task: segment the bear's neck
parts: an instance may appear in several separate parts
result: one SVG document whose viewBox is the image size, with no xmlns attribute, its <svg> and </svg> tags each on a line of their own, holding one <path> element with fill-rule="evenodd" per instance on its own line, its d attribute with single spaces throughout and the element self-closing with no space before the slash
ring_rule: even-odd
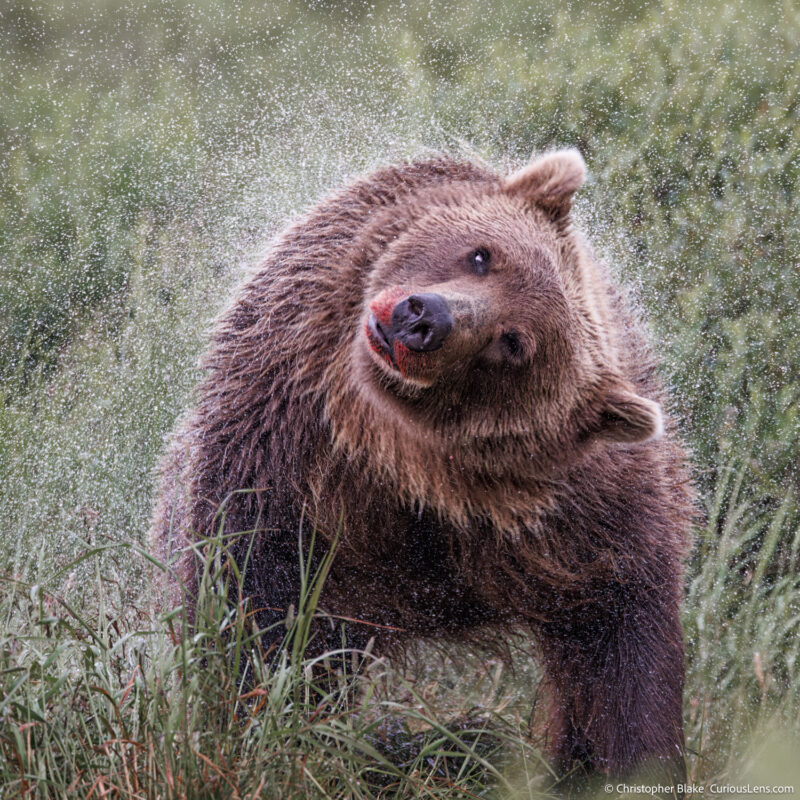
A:
<svg viewBox="0 0 800 800">
<path fill-rule="evenodd" d="M 334 428 L 330 445 L 317 454 L 312 491 L 318 508 L 335 509 L 335 514 L 349 516 L 348 501 L 356 496 L 363 507 L 373 498 L 376 505 L 386 505 L 386 497 L 395 497 L 400 507 L 430 511 L 458 529 L 473 528 L 477 520 L 491 520 L 496 531 L 513 536 L 535 528 L 541 516 L 551 505 L 552 487 L 563 475 L 564 465 L 580 455 L 567 453 L 564 445 L 553 442 L 543 449 L 541 439 L 532 432 L 517 432 L 459 439 L 437 431 L 416 429 L 412 421 L 400 423 L 395 415 L 390 423 L 384 410 L 361 397 L 348 397 L 346 416 L 328 402 L 328 419 L 347 419 L 351 421 L 347 427 Z M 354 510 L 355 515 L 364 514 L 364 508 Z"/>
</svg>

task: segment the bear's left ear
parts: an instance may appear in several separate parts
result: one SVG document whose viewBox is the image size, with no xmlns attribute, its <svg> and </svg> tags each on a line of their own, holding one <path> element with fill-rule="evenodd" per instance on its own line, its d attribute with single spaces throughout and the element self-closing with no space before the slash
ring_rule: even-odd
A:
<svg viewBox="0 0 800 800">
<path fill-rule="evenodd" d="M 586 171 L 584 160 L 577 149 L 571 148 L 545 154 L 533 160 L 526 166 L 505 178 L 503 184 L 504 190 L 509 194 L 522 197 L 527 201 L 545 210 L 554 221 L 564 218 L 569 213 L 572 203 L 572 197 L 585 181 Z"/>
<path fill-rule="evenodd" d="M 599 398 L 599 407 L 597 416 L 589 426 L 589 434 L 590 438 L 613 442 L 626 443 L 642 442 L 662 437 L 664 429 L 663 416 L 659 404 L 635 393 L 619 383 L 606 388 Z"/>
</svg>

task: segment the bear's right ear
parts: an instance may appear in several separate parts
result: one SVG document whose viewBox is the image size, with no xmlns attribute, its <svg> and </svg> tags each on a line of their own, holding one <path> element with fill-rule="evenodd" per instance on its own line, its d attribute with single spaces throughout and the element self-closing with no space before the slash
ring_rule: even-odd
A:
<svg viewBox="0 0 800 800">
<path fill-rule="evenodd" d="M 622 383 L 614 382 L 603 389 L 596 401 L 596 415 L 588 427 L 588 438 L 621 443 L 631 443 L 642 442 L 661 437 L 664 430 L 663 415 L 659 404 L 637 394 Z"/>
<path fill-rule="evenodd" d="M 503 182 L 503 187 L 506 193 L 520 197 L 546 211 L 554 221 L 564 218 L 570 211 L 573 195 L 585 181 L 586 171 L 584 160 L 577 149 L 571 148 L 545 154 L 533 160 L 529 164 L 505 178 Z"/>
</svg>

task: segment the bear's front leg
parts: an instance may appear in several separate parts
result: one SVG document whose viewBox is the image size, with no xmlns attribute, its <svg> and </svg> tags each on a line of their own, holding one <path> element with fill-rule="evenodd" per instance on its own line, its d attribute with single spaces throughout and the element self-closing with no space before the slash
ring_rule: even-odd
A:
<svg viewBox="0 0 800 800">
<path fill-rule="evenodd" d="M 592 603 L 576 607 L 569 615 L 561 614 L 559 620 L 537 627 L 536 631 L 542 655 L 549 706 L 547 729 L 548 752 L 562 775 L 589 775 L 598 773 L 614 777 L 636 777 L 667 785 L 684 784 L 682 713 L 682 691 L 684 675 L 684 652 L 677 597 L 668 587 L 634 587 L 609 584 L 593 594 Z"/>
</svg>

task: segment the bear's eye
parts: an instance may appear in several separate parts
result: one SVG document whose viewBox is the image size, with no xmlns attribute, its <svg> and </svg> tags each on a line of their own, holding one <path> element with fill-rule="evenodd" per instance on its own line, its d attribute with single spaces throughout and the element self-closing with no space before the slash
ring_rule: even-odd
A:
<svg viewBox="0 0 800 800">
<path fill-rule="evenodd" d="M 481 275 L 488 274 L 491 257 L 490 253 L 487 248 L 481 247 L 471 252 L 468 258 L 470 265 L 477 275 Z"/>
<path fill-rule="evenodd" d="M 520 339 L 516 332 L 510 331 L 502 334 L 500 338 L 502 346 L 506 354 L 512 358 L 516 358 L 520 356 L 522 352 L 522 347 Z"/>
</svg>

